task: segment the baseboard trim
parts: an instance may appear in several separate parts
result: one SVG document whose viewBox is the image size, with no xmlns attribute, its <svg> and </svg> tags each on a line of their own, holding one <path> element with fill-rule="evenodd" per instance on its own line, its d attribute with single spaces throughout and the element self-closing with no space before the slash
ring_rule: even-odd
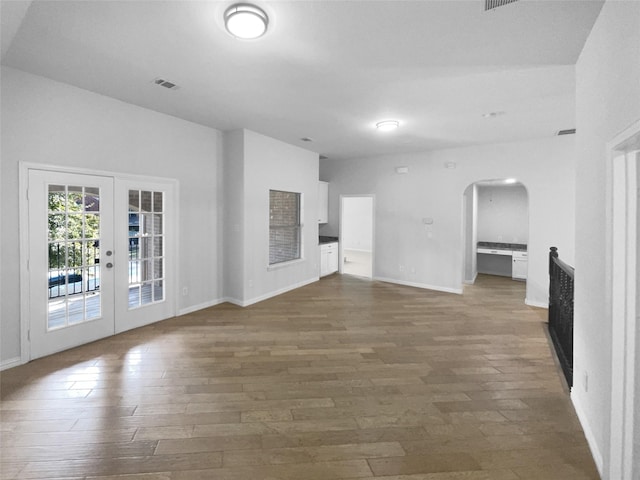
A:
<svg viewBox="0 0 640 480">
<path fill-rule="evenodd" d="M 525 304 L 529 306 L 541 308 L 548 309 L 548 303 L 544 303 L 536 301 L 531 300 L 527 298 L 525 298 Z"/>
<path fill-rule="evenodd" d="M 572 389 L 570 397 L 578 418 L 583 430 L 592 455 L 598 471 L 601 477 L 604 478 L 603 467 L 603 457 L 599 449 L 592 430 L 577 395 L 574 394 L 574 390 Z"/>
<path fill-rule="evenodd" d="M 302 281 L 262 295 L 246 300 L 242 300 L 231 298 L 224 299 L 228 302 L 242 307 L 250 306 L 254 304 L 296 289 L 318 281 L 320 277 L 313 277 L 313 278 Z"/>
<path fill-rule="evenodd" d="M 0 371 L 16 367 L 23 364 L 21 357 L 14 357 L 0 362 Z"/>
<path fill-rule="evenodd" d="M 447 287 L 437 286 L 395 279 L 390 278 L 386 277 L 374 277 L 374 280 L 390 283 L 419 288 L 430 290 L 439 291 L 449 293 L 462 295 L 464 290 L 460 288 L 458 289 Z"/>
<path fill-rule="evenodd" d="M 478 275 L 477 271 L 476 273 L 473 278 L 474 279 L 468 280 L 464 280 L 463 283 L 467 285 L 472 285 L 476 282 Z"/>
<path fill-rule="evenodd" d="M 228 299 L 224 298 L 219 298 L 221 299 L 216 299 L 181 309 L 178 311 L 178 315 L 185 315 L 190 313 L 217 305 L 229 301 Z"/>
</svg>

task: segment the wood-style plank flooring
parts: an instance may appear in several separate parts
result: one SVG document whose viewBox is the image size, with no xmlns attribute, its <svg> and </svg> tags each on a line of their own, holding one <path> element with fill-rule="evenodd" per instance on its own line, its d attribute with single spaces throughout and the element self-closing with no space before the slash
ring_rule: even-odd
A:
<svg viewBox="0 0 640 480">
<path fill-rule="evenodd" d="M 461 296 L 334 275 L 313 284 L 246 308 L 224 304 L 110 338 L 1 372 L 1 479 L 202 480 L 291 480 L 360 479 L 395 480 L 570 480 L 599 478 L 545 334 L 546 311 L 524 306 L 524 284 L 499 277 L 483 276 Z"/>
</svg>

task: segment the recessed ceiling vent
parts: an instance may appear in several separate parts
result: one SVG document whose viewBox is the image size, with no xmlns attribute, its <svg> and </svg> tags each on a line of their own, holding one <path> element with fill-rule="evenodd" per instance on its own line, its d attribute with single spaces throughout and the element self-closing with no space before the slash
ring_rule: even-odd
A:
<svg viewBox="0 0 640 480">
<path fill-rule="evenodd" d="M 165 79 L 161 78 L 157 78 L 152 82 L 155 84 L 161 86 L 165 88 L 174 90 L 179 88 L 176 84 Z"/>
<path fill-rule="evenodd" d="M 485 0 L 485 11 L 489 11 L 506 5 L 517 1 L 519 0 Z"/>
<path fill-rule="evenodd" d="M 572 129 L 560 130 L 557 132 L 557 136 L 568 135 L 572 135 L 576 133 L 576 129 L 574 128 Z"/>
</svg>

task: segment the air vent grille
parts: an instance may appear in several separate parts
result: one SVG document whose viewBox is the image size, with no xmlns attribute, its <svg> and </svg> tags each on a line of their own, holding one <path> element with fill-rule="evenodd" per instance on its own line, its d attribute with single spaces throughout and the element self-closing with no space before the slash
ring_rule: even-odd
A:
<svg viewBox="0 0 640 480">
<path fill-rule="evenodd" d="M 165 79 L 161 78 L 157 78 L 152 82 L 155 84 L 163 87 L 169 89 L 175 89 L 179 88 L 176 84 Z"/>
<path fill-rule="evenodd" d="M 558 131 L 557 134 L 558 136 L 567 135 L 572 135 L 576 133 L 576 129 L 574 128 L 572 129 L 567 129 Z"/>
<path fill-rule="evenodd" d="M 506 5 L 517 1 L 519 0 L 485 0 L 485 11 L 489 11 Z"/>
</svg>

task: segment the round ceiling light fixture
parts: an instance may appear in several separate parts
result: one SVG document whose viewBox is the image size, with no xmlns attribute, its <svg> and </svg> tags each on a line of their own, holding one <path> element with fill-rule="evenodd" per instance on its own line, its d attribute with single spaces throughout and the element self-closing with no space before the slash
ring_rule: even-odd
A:
<svg viewBox="0 0 640 480">
<path fill-rule="evenodd" d="M 395 120 L 385 120 L 377 123 L 376 124 L 376 129 L 379 131 L 386 132 L 396 130 L 399 126 L 399 121 Z"/>
<path fill-rule="evenodd" d="M 241 39 L 253 39 L 258 38 L 265 34 L 269 21 L 267 14 L 260 8 L 251 4 L 239 3 L 233 5 L 226 10 L 224 16 L 225 27 L 230 34 Z"/>
</svg>

